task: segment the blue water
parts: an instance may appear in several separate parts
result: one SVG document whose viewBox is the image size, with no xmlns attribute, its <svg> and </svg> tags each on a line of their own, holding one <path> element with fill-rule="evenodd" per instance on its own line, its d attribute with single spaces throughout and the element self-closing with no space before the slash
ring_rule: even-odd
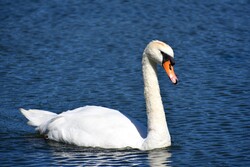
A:
<svg viewBox="0 0 250 167">
<path fill-rule="evenodd" d="M 104 0 L 92 1 L 62 1 L 58 0 L 44 1 L 8 1 L 0 0 L 0 142 L 0 158 L 1 166 L 52 166 L 56 165 L 93 166 L 113 166 L 117 165 L 126 166 L 250 166 L 250 61 L 250 2 L 246 0 L 236 1 L 232 0 L 188 1 L 167 1 L 163 0 L 149 1 Z M 158 39 L 166 42 L 172 46 L 175 52 L 176 62 L 175 70 L 180 81 L 177 86 L 173 86 L 160 66 L 158 70 L 162 96 L 169 128 L 174 143 L 171 147 L 163 149 L 150 151 L 128 150 L 110 150 L 80 147 L 44 140 L 34 130 L 26 124 L 26 119 L 18 112 L 19 107 L 43 109 L 58 113 L 86 105 L 99 105 L 116 109 L 137 119 L 146 125 L 145 104 L 143 94 L 143 84 L 141 70 L 141 55 L 146 44 L 153 39 Z"/>
</svg>

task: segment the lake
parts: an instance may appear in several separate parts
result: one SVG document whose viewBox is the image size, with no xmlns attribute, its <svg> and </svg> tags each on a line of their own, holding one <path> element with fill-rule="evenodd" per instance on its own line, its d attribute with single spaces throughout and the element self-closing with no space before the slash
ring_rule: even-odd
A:
<svg viewBox="0 0 250 167">
<path fill-rule="evenodd" d="M 246 0 L 235 1 L 231 0 L 189 1 L 167 1 L 163 0 L 149 1 L 118 0 L 114 1 L 103 0 L 97 1 L 61 1 L 57 0 L 45 1 L 15 1 L 0 0 L 0 7 L 0 141 L 0 158 L 1 166 L 224 166 L 250 166 L 250 70 L 250 2 Z M 171 84 L 164 70 L 159 65 L 158 74 L 162 97 L 169 129 L 172 139 L 172 147 L 147 151 L 142 151 L 131 149 L 121 150 L 79 147 L 45 140 L 26 124 L 27 121 L 19 111 L 19 107 L 41 109 L 58 113 L 86 105 L 96 105 L 116 109 L 137 119 L 145 125 L 147 124 L 143 87 L 141 64 L 142 53 L 147 43 L 154 39 L 158 39 L 166 42 L 174 49 L 176 65 L 175 70 L 180 82 L 175 86 Z"/>
</svg>

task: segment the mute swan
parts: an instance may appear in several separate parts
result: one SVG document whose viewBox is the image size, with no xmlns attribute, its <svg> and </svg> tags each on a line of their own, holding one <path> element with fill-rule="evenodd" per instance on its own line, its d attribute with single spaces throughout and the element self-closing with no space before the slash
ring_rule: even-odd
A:
<svg viewBox="0 0 250 167">
<path fill-rule="evenodd" d="M 42 110 L 29 109 L 31 110 L 20 109 L 21 113 L 29 120 L 28 124 L 36 127 L 37 130 L 48 139 L 80 146 L 110 148 L 123 148 L 128 147 L 143 150 L 148 150 L 170 146 L 171 144 L 171 139 L 166 120 L 158 83 L 157 74 L 157 63 L 163 66 L 173 84 L 177 84 L 178 80 L 174 72 L 174 52 L 170 46 L 158 40 L 154 40 L 147 45 L 143 53 L 142 63 L 142 67 L 144 83 L 144 92 L 148 122 L 148 128 L 119 112 L 119 111 L 98 106 L 88 106 L 82 107 L 69 111 L 58 114 Z"/>
</svg>

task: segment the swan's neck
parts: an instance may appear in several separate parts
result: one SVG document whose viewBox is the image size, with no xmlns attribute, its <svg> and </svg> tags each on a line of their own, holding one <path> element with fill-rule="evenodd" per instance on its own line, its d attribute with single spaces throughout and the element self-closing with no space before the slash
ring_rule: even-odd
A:
<svg viewBox="0 0 250 167">
<path fill-rule="evenodd" d="M 142 65 L 144 84 L 144 94 L 146 102 L 146 106 L 148 121 L 148 135 L 143 144 L 144 149 L 149 149 L 165 147 L 171 145 L 171 141 L 169 132 L 166 121 L 164 109 L 161 98 L 159 85 L 157 75 L 157 67 L 156 69 L 157 64 L 149 59 L 147 55 L 144 52 L 143 56 Z"/>
</svg>

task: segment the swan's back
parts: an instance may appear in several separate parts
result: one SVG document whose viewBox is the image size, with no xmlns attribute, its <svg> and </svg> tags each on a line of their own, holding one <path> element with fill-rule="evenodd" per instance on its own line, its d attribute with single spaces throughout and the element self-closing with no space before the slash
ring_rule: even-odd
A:
<svg viewBox="0 0 250 167">
<path fill-rule="evenodd" d="M 64 112 L 60 114 L 46 122 L 42 124 L 37 128 L 42 134 L 46 134 L 48 138 L 53 140 L 58 141 L 64 142 L 81 146 L 95 147 L 110 148 L 122 148 L 127 147 L 140 148 L 144 140 L 143 137 L 147 136 L 146 135 L 146 127 L 137 122 L 132 120 L 116 110 L 110 109 L 104 107 L 94 106 L 86 106 L 70 111 Z"/>
</svg>

